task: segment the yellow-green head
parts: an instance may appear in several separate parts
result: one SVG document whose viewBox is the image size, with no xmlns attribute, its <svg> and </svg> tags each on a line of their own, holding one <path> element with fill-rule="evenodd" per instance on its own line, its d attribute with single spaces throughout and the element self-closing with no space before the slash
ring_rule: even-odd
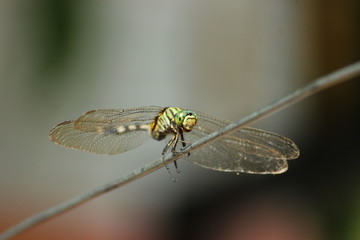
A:
<svg viewBox="0 0 360 240">
<path fill-rule="evenodd" d="M 192 130 L 192 128 L 196 125 L 198 118 L 196 113 L 190 110 L 179 110 L 175 115 L 175 122 L 177 125 L 179 127 L 188 132 Z"/>
</svg>

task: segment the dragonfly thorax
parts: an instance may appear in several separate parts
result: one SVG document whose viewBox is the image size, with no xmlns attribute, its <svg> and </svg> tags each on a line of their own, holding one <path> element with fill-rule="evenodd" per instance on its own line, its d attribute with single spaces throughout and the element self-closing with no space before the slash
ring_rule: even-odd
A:
<svg viewBox="0 0 360 240">
<path fill-rule="evenodd" d="M 195 112 L 188 110 L 184 110 L 180 108 L 173 107 L 169 107 L 162 110 L 154 120 L 154 121 L 151 125 L 151 135 L 154 139 L 158 140 L 162 140 L 169 134 L 178 134 L 181 132 L 187 132 L 191 131 L 194 126 L 196 125 L 197 121 L 197 116 Z"/>
</svg>

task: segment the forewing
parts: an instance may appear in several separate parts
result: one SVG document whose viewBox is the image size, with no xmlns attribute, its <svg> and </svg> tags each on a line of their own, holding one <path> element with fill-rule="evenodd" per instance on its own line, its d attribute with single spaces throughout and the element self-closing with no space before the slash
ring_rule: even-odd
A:
<svg viewBox="0 0 360 240">
<path fill-rule="evenodd" d="M 152 106 L 146 106 L 148 107 L 143 107 L 128 109 L 102 109 L 90 111 L 85 113 L 81 116 L 75 121 L 75 128 L 84 131 L 96 131 L 101 132 L 119 127 L 120 126 L 138 125 L 145 124 L 150 124 L 158 114 L 164 107 Z"/>
<path fill-rule="evenodd" d="M 297 158 L 299 154 L 299 149 L 291 140 L 279 135 L 269 132 L 253 128 L 244 127 L 209 144 L 193 152 L 188 159 L 195 164 L 218 171 L 255 173 L 266 174 L 270 173 L 274 174 L 281 173 L 287 170 L 287 160 Z M 228 124 L 228 121 L 217 118 L 201 113 L 197 112 L 198 118 L 198 123 L 191 132 L 184 134 L 185 141 L 192 142 L 207 135 Z"/>
<path fill-rule="evenodd" d="M 150 137 L 149 132 L 149 126 L 162 108 L 160 107 L 144 107 L 142 108 L 123 110 L 99 110 L 91 111 L 82 115 L 81 117 L 74 121 L 66 121 L 59 124 L 50 131 L 49 138 L 55 143 L 69 148 L 87 151 L 99 154 L 117 154 L 137 147 L 145 142 Z"/>
</svg>

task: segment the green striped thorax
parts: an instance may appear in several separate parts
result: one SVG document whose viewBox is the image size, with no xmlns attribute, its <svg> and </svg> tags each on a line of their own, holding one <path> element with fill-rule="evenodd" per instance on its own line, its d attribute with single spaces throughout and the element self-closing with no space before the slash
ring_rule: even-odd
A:
<svg viewBox="0 0 360 240">
<path fill-rule="evenodd" d="M 176 113 L 174 118 L 175 120 L 176 125 L 181 128 L 188 132 L 192 130 L 192 128 L 196 125 L 198 118 L 196 113 L 190 110 L 181 110 Z"/>
</svg>

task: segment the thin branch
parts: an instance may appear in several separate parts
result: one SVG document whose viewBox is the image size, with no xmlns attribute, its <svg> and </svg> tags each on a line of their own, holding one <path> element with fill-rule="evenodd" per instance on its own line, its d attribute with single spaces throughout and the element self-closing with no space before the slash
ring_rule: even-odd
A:
<svg viewBox="0 0 360 240">
<path fill-rule="evenodd" d="M 225 127 L 220 129 L 215 132 L 204 137 L 191 144 L 181 151 L 184 154 L 195 150 L 231 132 L 255 121 L 263 118 L 283 108 L 291 105 L 320 91 L 360 75 L 360 62 L 357 62 L 348 66 L 322 77 L 307 85 L 257 111 L 250 115 L 230 124 Z M 62 203 L 37 214 L 19 223 L 0 234 L 0 240 L 8 239 L 53 217 L 57 216 L 98 196 L 135 180 L 152 172 L 164 166 L 164 163 L 162 159 L 158 159 L 115 180 Z M 168 164 L 182 157 L 182 154 L 168 154 L 165 159 Z"/>
</svg>

